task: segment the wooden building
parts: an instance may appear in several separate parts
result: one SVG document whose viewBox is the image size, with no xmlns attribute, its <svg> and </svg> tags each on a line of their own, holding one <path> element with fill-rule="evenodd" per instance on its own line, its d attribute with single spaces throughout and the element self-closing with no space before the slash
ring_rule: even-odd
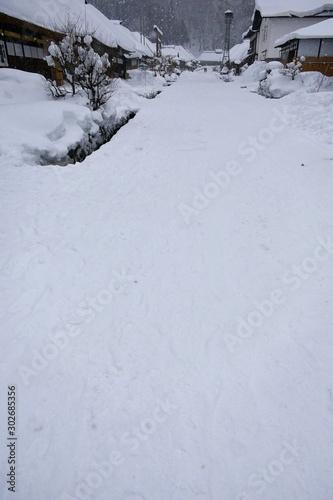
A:
<svg viewBox="0 0 333 500">
<path fill-rule="evenodd" d="M 28 3 L 23 1 L 18 12 L 9 0 L 0 0 L 0 67 L 7 67 L 25 71 L 39 73 L 46 77 L 55 79 L 58 83 L 62 83 L 62 71 L 61 67 L 54 69 L 50 68 L 45 59 L 48 54 L 48 49 L 51 42 L 58 43 L 65 35 L 61 26 L 65 26 L 69 11 L 64 12 L 60 3 L 55 0 L 44 6 L 44 0 L 34 0 L 35 10 Z M 139 67 L 139 61 L 151 58 L 155 55 L 151 49 L 152 44 L 145 39 L 144 42 L 128 29 L 122 25 L 121 21 L 108 19 L 92 5 L 88 4 L 81 0 L 70 0 L 70 12 L 74 19 L 84 20 L 89 29 L 94 33 L 92 47 L 99 55 L 108 54 L 110 62 L 110 76 L 126 78 L 126 70 Z M 40 7 L 41 16 L 35 12 Z M 57 22 L 61 28 L 55 27 Z"/>
<path fill-rule="evenodd" d="M 319 71 L 327 76 L 333 76 L 333 18 L 322 22 L 296 31 L 288 34 L 276 41 L 275 46 L 280 49 L 282 62 L 287 63 L 295 59 L 305 58 L 302 69 L 302 71 Z"/>
<path fill-rule="evenodd" d="M 64 35 L 36 25 L 26 21 L 20 20 L 0 12 L 0 66 L 41 74 L 47 78 L 53 77 L 58 80 L 60 76 L 56 70 L 52 72 L 44 58 L 47 54 L 48 48 L 52 41 L 57 42 L 61 40 Z"/>
</svg>

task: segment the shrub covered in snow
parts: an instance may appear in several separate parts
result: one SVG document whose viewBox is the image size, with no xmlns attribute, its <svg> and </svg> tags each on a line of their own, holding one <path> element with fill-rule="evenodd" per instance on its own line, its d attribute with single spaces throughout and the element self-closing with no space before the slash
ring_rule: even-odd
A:
<svg viewBox="0 0 333 500">
<path fill-rule="evenodd" d="M 305 62 L 305 58 L 303 55 L 298 61 L 296 60 L 289 63 L 281 70 L 282 74 L 284 74 L 292 78 L 292 80 L 295 80 L 296 75 L 300 73 L 304 62 Z"/>
<path fill-rule="evenodd" d="M 199 67 L 199 61 L 195 60 L 193 60 L 191 61 L 186 63 L 186 69 L 193 72 Z"/>
<path fill-rule="evenodd" d="M 87 95 L 91 107 L 94 111 L 107 102 L 111 95 L 111 83 L 108 75 L 108 71 L 110 67 L 110 62 L 106 53 L 102 56 L 95 52 L 91 45 L 93 40 L 92 35 L 81 28 L 78 24 L 69 21 L 62 29 L 66 33 L 62 41 L 58 43 L 51 42 L 49 49 L 49 54 L 46 59 L 50 67 L 56 67 L 57 66 L 62 68 L 64 81 L 69 84 L 73 95 L 75 94 L 77 85 L 81 87 Z M 56 83 L 49 79 L 48 87 L 54 97 L 63 97 L 68 90 L 64 87 L 58 87 Z"/>
<path fill-rule="evenodd" d="M 160 56 L 162 57 L 155 58 L 151 61 L 150 65 L 150 69 L 157 75 L 157 74 L 165 78 L 169 81 L 172 81 L 171 75 L 178 75 L 181 73 L 180 68 L 180 62 L 178 58 L 169 56 Z"/>
<path fill-rule="evenodd" d="M 68 18 L 65 24 L 57 29 L 64 34 L 64 38 L 57 44 L 52 41 L 48 49 L 49 55 L 45 57 L 47 62 L 50 67 L 57 67 L 62 69 L 64 81 L 68 83 L 71 89 L 72 94 L 75 95 L 77 82 L 75 78 L 75 70 L 79 64 L 78 55 L 78 47 L 83 43 L 89 42 L 92 38 L 90 34 L 85 33 L 82 27 L 78 22 L 74 22 Z M 49 82 L 51 91 L 54 96 L 57 97 L 65 94 L 67 89 L 64 88 L 56 90 L 57 84 L 50 80 Z"/>
<path fill-rule="evenodd" d="M 302 64 L 305 60 L 300 60 L 289 64 L 285 66 L 279 61 L 274 61 L 267 63 L 262 61 L 253 63 L 243 73 L 241 77 L 241 82 L 251 89 L 268 98 L 272 98 L 277 99 L 296 92 L 313 92 L 333 90 L 333 78 L 322 75 L 320 72 L 301 72 Z"/>
<path fill-rule="evenodd" d="M 235 71 L 230 69 L 225 65 L 222 69 L 220 73 L 221 76 L 220 77 L 224 82 L 228 83 L 234 81 L 233 78 L 234 72 Z"/>
<path fill-rule="evenodd" d="M 329 78 L 318 72 L 301 72 L 302 66 L 305 59 L 301 58 L 300 60 L 296 60 L 284 66 L 281 62 L 275 61 L 268 63 L 265 67 L 259 74 L 259 82 L 258 93 L 268 98 L 272 98 L 276 99 L 281 98 L 289 94 L 300 91 L 313 92 L 318 92 L 323 84 L 326 88 L 329 86 L 329 81 L 333 82 L 333 78 Z"/>
<path fill-rule="evenodd" d="M 90 45 L 78 46 L 78 57 L 79 63 L 75 70 L 75 77 L 81 87 L 87 94 L 91 108 L 96 110 L 106 103 L 111 96 L 112 88 L 110 78 L 108 75 L 108 71 L 110 64 L 107 53 L 102 56 L 102 57 L 97 54 Z"/>
</svg>

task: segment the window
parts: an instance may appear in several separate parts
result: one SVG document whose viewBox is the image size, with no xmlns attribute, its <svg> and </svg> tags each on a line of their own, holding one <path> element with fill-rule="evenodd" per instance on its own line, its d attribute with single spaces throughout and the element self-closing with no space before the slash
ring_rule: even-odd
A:
<svg viewBox="0 0 333 500">
<path fill-rule="evenodd" d="M 283 61 L 291 60 L 295 57 L 297 56 L 298 42 L 299 41 L 295 40 L 288 43 L 288 44 L 281 49 L 281 57 Z"/>
<path fill-rule="evenodd" d="M 268 26 L 266 25 L 263 31 L 263 42 L 266 42 L 268 37 Z"/>
<path fill-rule="evenodd" d="M 288 58 L 289 51 L 285 46 L 282 50 L 281 48 L 281 59 L 283 60 L 287 60 Z"/>
<path fill-rule="evenodd" d="M 8 56 L 15 56 L 15 52 L 14 45 L 12 42 L 6 42 L 6 44 Z"/>
<path fill-rule="evenodd" d="M 3 67 L 8 67 L 8 63 L 7 58 L 6 49 L 4 41 L 0 40 L 0 66 Z"/>
<path fill-rule="evenodd" d="M 38 58 L 38 56 L 37 47 L 30 46 L 32 47 L 30 47 L 31 53 L 31 57 L 34 58 Z"/>
<path fill-rule="evenodd" d="M 16 56 L 21 57 L 23 57 L 23 49 L 21 44 L 16 43 L 14 44 L 15 50 L 15 52 Z"/>
<path fill-rule="evenodd" d="M 38 55 L 39 59 L 43 59 L 44 57 L 44 50 L 42 48 L 38 48 L 37 51 L 38 51 Z"/>
<path fill-rule="evenodd" d="M 320 41 L 319 39 L 304 39 L 299 41 L 299 46 L 298 55 L 299 57 L 303 56 L 308 57 L 318 57 L 319 55 Z"/>
<path fill-rule="evenodd" d="M 253 38 L 250 43 L 249 54 L 255 54 L 256 48 L 256 38 Z"/>
<path fill-rule="evenodd" d="M 24 45 L 24 53 L 25 57 L 29 58 L 33 57 L 31 55 L 31 47 L 26 45 Z"/>
<path fill-rule="evenodd" d="M 320 57 L 332 57 L 333 55 L 333 38 L 331 39 L 323 39 L 322 42 L 320 53 Z"/>
</svg>

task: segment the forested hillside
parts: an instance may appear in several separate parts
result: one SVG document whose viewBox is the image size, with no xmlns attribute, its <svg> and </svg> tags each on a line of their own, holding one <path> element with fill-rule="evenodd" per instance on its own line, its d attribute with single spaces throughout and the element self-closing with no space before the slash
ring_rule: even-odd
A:
<svg viewBox="0 0 333 500">
<path fill-rule="evenodd" d="M 182 44 L 188 46 L 196 55 L 203 50 L 221 48 L 224 30 L 224 12 L 230 8 L 234 13 L 234 21 L 232 29 L 232 43 L 238 43 L 241 39 L 241 35 L 249 27 L 254 5 L 254 0 L 121 0 L 88 0 L 112 19 L 121 19 L 126 27 L 139 31 L 141 25 L 146 36 L 151 36 L 151 31 L 154 24 L 158 24 L 164 32 L 163 44 Z"/>
</svg>

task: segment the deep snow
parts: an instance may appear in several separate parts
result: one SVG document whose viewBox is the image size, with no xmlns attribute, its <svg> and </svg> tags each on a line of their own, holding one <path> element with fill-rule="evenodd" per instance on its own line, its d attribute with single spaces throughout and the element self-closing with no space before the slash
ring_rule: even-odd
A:
<svg viewBox="0 0 333 500">
<path fill-rule="evenodd" d="M 84 92 L 80 91 L 74 96 L 69 95 L 64 99 L 53 99 L 47 89 L 47 83 L 44 77 L 39 75 L 11 69 L 3 68 L 0 73 L 0 110 L 7 118 L 0 123 L 0 154 L 3 162 L 8 162 L 17 166 L 27 163 L 31 164 L 50 163 L 55 164 L 72 163 L 69 153 L 79 146 L 89 152 L 90 148 L 97 148 L 100 139 L 99 135 L 101 127 L 110 128 L 119 126 L 129 117 L 137 112 L 146 98 L 151 98 L 161 91 L 167 83 L 165 79 L 159 76 L 154 77 L 151 71 L 132 70 L 128 72 L 130 79 L 126 81 L 119 79 L 112 80 L 112 98 L 99 111 L 92 111 L 87 107 L 88 99 Z"/>
<path fill-rule="evenodd" d="M 321 119 L 325 106 L 312 106 L 312 99 L 329 99 L 332 93 L 307 94 L 302 106 L 291 98 L 270 101 L 240 87 L 240 81 L 224 84 L 215 73 L 186 74 L 153 101 L 144 101 L 138 115 L 108 143 L 81 164 L 67 167 L 13 166 L 8 159 L 1 164 L 1 207 L 2 333 L 0 340 L 2 393 L 0 400 L 1 430 L 6 431 L 6 384 L 18 384 L 18 500 L 92 499 L 97 500 L 256 500 L 332 500 L 333 375 L 332 366 L 332 283 L 333 273 L 332 220 L 333 148 Z M 7 453 L 3 439 L 0 453 L 1 499 L 16 498 L 6 489 Z M 306 105 L 310 112 L 307 131 L 300 128 Z M 290 116 L 301 117 L 291 123 Z"/>
</svg>

